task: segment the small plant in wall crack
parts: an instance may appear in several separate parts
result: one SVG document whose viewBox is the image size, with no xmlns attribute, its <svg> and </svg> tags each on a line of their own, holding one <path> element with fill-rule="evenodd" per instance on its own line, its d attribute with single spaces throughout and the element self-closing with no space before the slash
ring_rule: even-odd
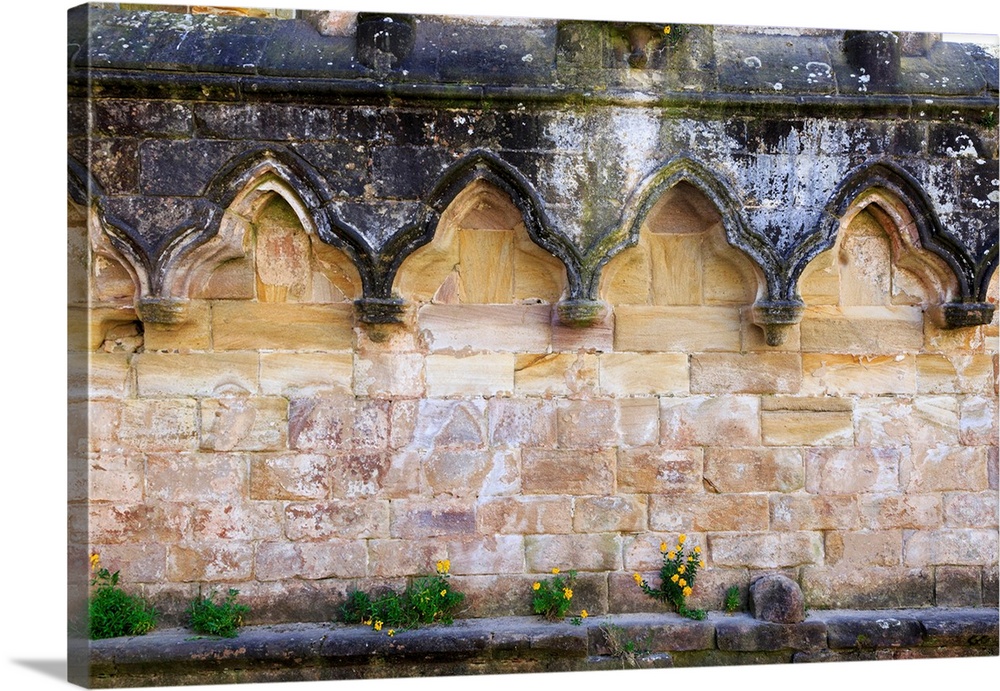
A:
<svg viewBox="0 0 1000 691">
<path fill-rule="evenodd" d="M 100 556 L 95 553 L 90 558 L 92 576 L 90 582 L 92 588 L 88 604 L 88 631 L 90 639 L 97 639 L 146 634 L 155 627 L 157 612 L 144 598 L 124 592 L 119 585 L 119 571 L 112 573 L 106 568 L 100 566 Z"/>
<path fill-rule="evenodd" d="M 562 576 L 559 568 L 552 568 L 553 578 L 535 581 L 532 585 L 533 594 L 532 599 L 533 613 L 541 615 L 550 620 L 558 620 L 564 618 L 570 610 L 576 575 L 576 571 L 570 570 L 566 576 Z M 584 610 L 579 618 L 583 619 L 586 615 Z"/>
<path fill-rule="evenodd" d="M 736 585 L 732 585 L 726 591 L 723 604 L 726 614 L 731 614 L 740 609 L 740 598 L 739 587 Z"/>
<path fill-rule="evenodd" d="M 685 554 L 686 535 L 681 534 L 675 548 L 670 549 L 666 543 L 661 543 L 662 564 L 660 570 L 661 586 L 657 589 L 652 588 L 637 572 L 633 577 L 636 583 L 647 595 L 672 606 L 676 612 L 686 617 L 697 620 L 704 619 L 706 615 L 705 610 L 688 608 L 686 602 L 693 590 L 699 569 L 704 568 L 704 561 L 701 556 L 701 547 L 695 546 L 690 552 Z"/>
<path fill-rule="evenodd" d="M 244 617 L 251 611 L 248 605 L 235 602 L 240 591 L 230 588 L 225 598 L 220 602 L 215 602 L 216 592 L 212 590 L 207 597 L 203 597 L 199 587 L 199 594 L 188 606 L 187 611 L 189 627 L 197 633 L 205 635 L 231 638 L 236 636 L 238 628 L 243 625 Z"/>
<path fill-rule="evenodd" d="M 401 594 L 391 590 L 374 597 L 362 591 L 356 590 L 350 592 L 345 603 L 340 608 L 342 619 L 348 623 L 363 624 L 392 637 L 397 631 L 416 628 L 423 624 L 439 623 L 451 624 L 458 608 L 464 600 L 464 594 L 452 588 L 449 582 L 450 560 L 437 561 L 435 574 L 416 579 Z"/>
<path fill-rule="evenodd" d="M 637 663 L 637 658 L 648 655 L 652 634 L 648 634 L 644 644 L 628 636 L 624 628 L 615 624 L 605 623 L 600 626 L 600 630 L 603 635 L 605 644 L 611 656 L 621 660 L 623 669 L 627 665 L 635 667 Z"/>
</svg>

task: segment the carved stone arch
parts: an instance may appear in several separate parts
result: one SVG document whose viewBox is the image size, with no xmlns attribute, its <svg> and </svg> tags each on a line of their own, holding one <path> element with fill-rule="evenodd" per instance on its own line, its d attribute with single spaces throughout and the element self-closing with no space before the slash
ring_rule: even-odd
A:
<svg viewBox="0 0 1000 691">
<path fill-rule="evenodd" d="M 331 251 L 346 254 L 351 271 L 357 271 L 362 288 L 368 275 L 360 266 L 366 265 L 358 257 L 370 255 L 369 247 L 354 230 L 342 226 L 332 219 L 327 206 L 329 196 L 324 181 L 308 164 L 293 152 L 279 147 L 254 150 L 238 157 L 225 166 L 206 188 L 206 196 L 224 209 L 215 234 L 207 241 L 189 250 L 182 261 L 174 266 L 172 289 L 182 296 L 197 296 L 205 291 L 217 270 L 228 263 L 247 258 L 257 219 L 278 199 L 290 210 L 306 235 L 319 241 L 317 249 L 328 246 Z"/>
<path fill-rule="evenodd" d="M 439 220 L 432 240 L 411 253 L 396 273 L 392 292 L 408 300 L 420 302 L 494 304 L 509 304 L 515 302 L 556 303 L 567 293 L 566 265 L 536 243 L 527 230 L 522 211 L 506 192 L 484 177 L 477 177 L 454 197 L 438 216 Z"/>
<path fill-rule="evenodd" d="M 957 242 L 943 229 L 932 202 L 919 183 L 906 171 L 888 162 L 879 161 L 857 169 L 840 184 L 825 208 L 824 219 L 816 233 L 800 246 L 791 263 L 791 275 L 797 285 L 808 264 L 820 254 L 837 246 L 851 222 L 861 213 L 872 213 L 890 240 L 892 264 L 920 276 L 935 304 L 928 305 L 928 313 L 941 327 L 952 328 L 987 323 L 992 317 L 992 306 L 985 302 L 985 290 L 989 276 L 989 256 L 977 264 Z"/>
</svg>

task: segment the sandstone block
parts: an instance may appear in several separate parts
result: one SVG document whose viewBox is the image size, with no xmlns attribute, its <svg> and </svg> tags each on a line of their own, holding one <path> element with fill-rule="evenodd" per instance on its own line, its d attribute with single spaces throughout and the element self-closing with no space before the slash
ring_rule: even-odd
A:
<svg viewBox="0 0 1000 691">
<path fill-rule="evenodd" d="M 371 353 L 363 357 L 357 357 L 354 367 L 354 393 L 359 396 L 374 397 L 418 397 L 424 394 L 424 356 L 418 353 Z"/>
<path fill-rule="evenodd" d="M 957 447 L 940 444 L 929 448 L 915 448 L 900 468 L 900 482 L 908 493 L 922 493 L 942 491 L 967 491 L 976 492 L 986 490 L 988 486 L 987 455 L 984 447 Z"/>
<path fill-rule="evenodd" d="M 569 449 L 609 448 L 619 444 L 618 422 L 617 417 L 618 409 L 613 400 L 562 400 L 557 403 L 557 440 L 560 448 Z"/>
<path fill-rule="evenodd" d="M 420 449 L 451 448 L 484 448 L 487 434 L 486 401 L 482 400 L 459 401 L 436 399 L 424 399 L 419 401 L 410 447 Z"/>
<path fill-rule="evenodd" d="M 917 306 L 811 306 L 806 308 L 800 325 L 801 335 L 802 352 L 869 354 L 916 352 L 922 349 L 924 342 L 922 309 Z"/>
<path fill-rule="evenodd" d="M 618 305 L 615 309 L 615 350 L 625 352 L 696 352 L 715 351 L 738 352 L 740 347 L 741 327 L 739 308 L 725 306 L 666 306 Z"/>
<path fill-rule="evenodd" d="M 425 372 L 428 395 L 434 397 L 457 396 L 489 396 L 513 393 L 514 389 L 514 375 L 516 356 L 508 353 L 460 356 L 436 354 L 429 355 L 425 362 Z"/>
<path fill-rule="evenodd" d="M 608 352 L 614 349 L 614 312 L 610 309 L 601 321 L 582 328 L 562 324 L 559 318 L 557 310 L 553 308 L 551 325 L 552 335 L 551 348 L 553 352 Z"/>
<path fill-rule="evenodd" d="M 761 413 L 761 428 L 763 444 L 771 446 L 854 446 L 854 425 L 852 412 L 766 410 Z"/>
<path fill-rule="evenodd" d="M 936 396 L 911 399 L 863 399 L 856 402 L 855 419 L 857 444 L 861 446 L 897 446 L 900 439 L 907 439 L 912 446 L 931 446 L 941 444 L 958 445 L 959 411 L 956 399 L 950 396 Z"/>
<path fill-rule="evenodd" d="M 256 353 L 191 353 L 187 354 L 146 352 L 135 356 L 138 392 L 143 397 L 217 396 L 256 392 L 258 388 L 258 361 Z"/>
<path fill-rule="evenodd" d="M 248 580 L 251 576 L 253 562 L 253 545 L 246 543 L 204 543 L 196 545 L 169 545 L 167 557 L 167 579 L 174 582 L 209 582 L 226 581 L 230 582 Z"/>
<path fill-rule="evenodd" d="M 255 561 L 254 576 L 261 581 L 276 581 L 292 578 L 312 579 L 335 578 L 357 578 L 366 576 L 367 556 L 367 549 L 364 541 L 332 540 L 327 542 L 311 543 L 263 542 L 258 546 Z"/>
<path fill-rule="evenodd" d="M 912 607 L 926 607 L 933 603 L 933 572 L 929 569 L 914 569 L 902 567 L 869 567 L 865 568 L 818 566 L 805 566 L 802 570 L 801 584 L 808 604 L 814 608 L 847 609 L 894 609 Z"/>
<path fill-rule="evenodd" d="M 853 532 L 831 531 L 826 533 L 825 546 L 826 563 L 831 566 L 839 565 L 845 568 L 890 567 L 899 566 L 902 560 L 903 534 L 901 530 L 881 530 L 879 531 L 861 531 Z"/>
<path fill-rule="evenodd" d="M 941 495 L 933 494 L 919 494 L 911 495 L 894 493 L 883 495 L 861 495 L 858 499 L 862 527 L 869 530 L 892 529 L 906 529 L 921 530 L 939 528 L 942 524 L 943 516 Z"/>
<path fill-rule="evenodd" d="M 803 382 L 801 393 L 809 395 L 874 395 L 915 393 L 916 388 L 916 371 L 914 355 L 865 356 L 832 354 L 804 353 L 802 357 L 803 365 Z"/>
<path fill-rule="evenodd" d="M 650 526 L 652 530 L 681 532 L 762 531 L 768 529 L 769 518 L 768 497 L 764 494 L 724 495 L 703 493 L 693 494 L 652 495 L 650 499 Z"/>
<path fill-rule="evenodd" d="M 164 581 L 166 574 L 166 564 L 167 546 L 160 544 L 116 544 L 91 545 L 91 553 L 99 553 L 101 566 L 108 569 L 111 573 L 121 570 L 124 578 L 127 573 L 128 583 L 143 583 Z"/>
<path fill-rule="evenodd" d="M 760 446 L 759 398 L 750 396 L 690 396 L 692 397 L 660 398 L 660 444 L 673 448 L 684 448 L 692 446 L 722 446 L 727 447 Z"/>
<path fill-rule="evenodd" d="M 755 619 L 782 624 L 793 624 L 803 621 L 805 617 L 803 593 L 796 582 L 780 574 L 769 574 L 759 578 L 752 583 L 749 590 L 750 611 Z"/>
<path fill-rule="evenodd" d="M 996 445 L 999 439 L 997 417 L 997 398 L 993 396 L 965 396 L 960 403 L 960 414 L 959 431 L 961 443 L 969 446 L 980 445 Z"/>
<path fill-rule="evenodd" d="M 564 571 L 572 569 L 580 571 L 616 571 L 621 569 L 622 557 L 621 538 L 616 534 L 608 533 L 580 535 L 525 535 L 525 556 L 528 573 L 550 573 L 552 568 L 559 568 Z"/>
<path fill-rule="evenodd" d="M 917 618 L 901 613 L 873 620 L 868 616 L 851 613 L 842 613 L 827 618 L 829 648 L 910 648 L 919 646 L 922 638 L 922 626 Z"/>
<path fill-rule="evenodd" d="M 146 463 L 146 498 L 172 502 L 213 501 L 221 502 L 238 500 L 246 494 L 246 464 L 243 458 L 223 454 L 170 454 L 148 456 Z"/>
<path fill-rule="evenodd" d="M 691 356 L 691 393 L 768 393 L 797 393 L 801 385 L 802 377 L 801 355 L 795 353 L 697 353 Z"/>
<path fill-rule="evenodd" d="M 142 459 L 129 455 L 122 456 L 109 454 L 94 456 L 89 461 L 89 490 L 88 497 L 90 501 L 105 501 L 121 503 L 141 503 L 143 499 L 144 479 L 144 464 Z"/>
<path fill-rule="evenodd" d="M 284 455 L 252 459 L 250 463 L 250 498 L 256 500 L 289 500 L 324 499 L 328 497 L 330 492 L 330 461 L 328 457 L 316 454 L 289 454 Z"/>
<path fill-rule="evenodd" d="M 556 534 L 572 532 L 572 500 L 568 497 L 530 497 L 513 496 L 493 498 L 481 501 L 477 509 L 479 532 L 487 534 L 530 534 L 545 533 Z"/>
<path fill-rule="evenodd" d="M 200 543 L 221 540 L 244 541 L 263 539 L 282 539 L 281 527 L 282 513 L 278 504 L 270 502 L 245 502 L 238 499 L 224 502 L 201 502 L 187 505 L 190 513 L 189 538 L 192 543 Z"/>
<path fill-rule="evenodd" d="M 668 395 L 689 393 L 688 355 L 681 353 L 604 353 L 599 356 L 599 369 L 600 390 L 602 394 L 616 396 L 635 396 L 664 394 Z"/>
<path fill-rule="evenodd" d="M 287 435 L 288 401 L 283 397 L 246 397 L 240 396 L 217 399 L 206 399 L 201 402 L 201 448 L 205 450 L 226 451 L 266 451 L 281 450 L 287 447 Z"/>
<path fill-rule="evenodd" d="M 116 398 L 120 399 L 125 397 L 130 385 L 130 365 L 128 353 L 103 353 L 95 352 L 88 355 L 86 371 L 80 372 L 81 380 L 70 384 L 72 392 L 79 392 L 78 399 Z M 70 371 L 71 376 L 75 373 Z"/>
<path fill-rule="evenodd" d="M 421 466 L 421 459 L 418 454 L 410 452 L 395 453 L 379 452 L 334 453 L 329 459 L 331 495 L 338 498 L 355 499 L 365 497 L 374 497 L 394 499 L 416 495 L 423 489 Z"/>
<path fill-rule="evenodd" d="M 702 449 L 664 449 L 660 447 L 641 447 L 618 450 L 617 473 L 618 490 L 625 493 L 645 493 L 700 492 L 702 484 Z"/>
<path fill-rule="evenodd" d="M 449 558 L 445 542 L 437 539 L 400 540 L 394 539 L 377 539 L 368 541 L 369 552 L 368 571 L 370 576 L 381 579 L 399 577 L 428 575 L 434 572 L 436 562 Z"/>
<path fill-rule="evenodd" d="M 121 410 L 121 423 L 118 429 L 118 444 L 122 449 L 135 452 L 156 451 L 182 451 L 193 450 L 198 447 L 198 402 L 188 399 L 169 399 L 149 400 L 137 399 L 124 401 Z M 97 420 L 91 420 L 92 430 Z"/>
<path fill-rule="evenodd" d="M 437 498 L 433 500 L 427 499 L 409 499 L 393 500 L 391 507 L 391 536 L 396 538 L 413 539 L 436 537 L 472 535 L 476 532 L 476 513 L 474 501 L 463 499 Z"/>
<path fill-rule="evenodd" d="M 516 358 L 514 377 L 514 392 L 520 396 L 540 396 L 553 395 L 564 396 L 596 391 L 598 384 L 598 358 L 595 354 L 579 353 L 550 353 L 546 354 L 518 354 Z"/>
<path fill-rule="evenodd" d="M 647 504 L 645 495 L 617 495 L 598 497 L 580 497 L 574 501 L 573 530 L 578 533 L 626 532 L 641 532 L 647 528 Z"/>
<path fill-rule="evenodd" d="M 545 352 L 549 350 L 551 340 L 550 315 L 551 305 L 462 304 L 456 305 L 429 304 L 420 308 L 417 315 L 418 328 L 432 351 L 459 351 L 466 350 L 484 352 Z"/>
<path fill-rule="evenodd" d="M 979 567 L 959 566 L 937 566 L 935 570 L 935 603 L 937 607 L 982 607 L 982 571 Z"/>
<path fill-rule="evenodd" d="M 299 352 L 293 353 L 269 352 L 260 354 L 260 380 L 261 392 L 266 395 L 279 395 L 289 397 L 305 397 L 325 395 L 344 395 L 351 392 L 354 363 L 354 357 L 349 353 L 323 353 Z"/>
<path fill-rule="evenodd" d="M 826 530 L 855 528 L 859 523 L 857 502 L 854 496 L 822 496 L 803 494 L 772 495 L 771 502 L 771 521 L 770 525 L 772 530 Z"/>
<path fill-rule="evenodd" d="M 990 393 L 993 388 L 993 359 L 989 354 L 961 352 L 948 354 L 932 353 L 919 354 L 916 359 L 917 373 L 917 392 L 927 394 L 962 393 Z"/>
<path fill-rule="evenodd" d="M 526 449 L 522 452 L 522 482 L 524 494 L 604 495 L 613 493 L 614 485 L 615 451 L 610 449 L 596 451 L 576 450 L 558 450 Z"/>
<path fill-rule="evenodd" d="M 811 493 L 824 495 L 895 492 L 899 490 L 899 472 L 901 457 L 901 449 L 889 448 L 818 448 L 805 449 L 804 454 L 806 473 L 806 490 Z"/>
<path fill-rule="evenodd" d="M 554 447 L 556 440 L 556 407 L 553 401 L 541 399 L 493 398 L 488 402 L 487 413 L 489 428 L 489 443 L 494 446 L 521 448 L 532 447 Z"/>
<path fill-rule="evenodd" d="M 629 447 L 656 445 L 659 439 L 659 400 L 653 396 L 647 398 L 623 398 L 617 400 L 619 425 L 623 444 Z"/>
<path fill-rule="evenodd" d="M 742 493 L 772 491 L 791 492 L 804 487 L 805 473 L 801 450 L 778 448 L 742 448 L 732 449 L 713 447 L 705 450 L 704 467 L 704 481 L 715 491 L 721 493 Z"/>
<path fill-rule="evenodd" d="M 636 572 L 657 574 L 662 564 L 664 555 L 660 552 L 660 547 L 663 542 L 672 547 L 676 545 L 680 532 L 645 532 L 623 537 L 623 558 L 624 570 L 630 575 Z M 704 535 L 700 534 L 687 533 L 687 540 L 688 554 L 697 545 L 703 548 L 706 544 Z M 706 570 L 698 573 L 698 590 L 701 590 L 702 577 L 710 572 Z"/>
<path fill-rule="evenodd" d="M 288 504 L 285 509 L 285 530 L 289 540 L 324 541 L 332 538 L 355 539 L 389 537 L 389 501 L 367 498 L 359 500 L 334 500 L 326 502 L 300 503 Z"/>
<path fill-rule="evenodd" d="M 944 525 L 953 528 L 996 528 L 998 524 L 998 497 L 995 491 L 972 493 L 957 492 L 944 494 Z"/>
<path fill-rule="evenodd" d="M 145 322 L 143 333 L 143 344 L 146 352 L 161 351 L 205 351 L 211 349 L 211 318 L 210 303 L 202 300 L 190 300 L 187 305 L 186 319 L 182 323 L 169 325 Z"/>
<path fill-rule="evenodd" d="M 212 306 L 212 329 L 213 347 L 217 350 L 283 350 L 306 351 L 346 351 L 352 348 L 354 340 L 353 322 L 354 310 L 352 303 L 332 304 L 307 303 L 259 302 L 245 300 L 215 301 Z"/>
<path fill-rule="evenodd" d="M 374 449 L 387 447 L 389 428 L 389 401 L 369 400 L 340 397 L 318 397 L 290 400 L 289 405 L 289 422 L 288 441 L 291 448 L 306 451 L 327 451 L 346 448 L 359 448 Z"/>
<path fill-rule="evenodd" d="M 721 566 L 772 569 L 823 563 L 823 555 L 822 534 L 813 532 L 789 532 L 785 533 L 721 533 L 708 536 L 709 553 L 713 564 Z"/>
<path fill-rule="evenodd" d="M 997 543 L 995 530 L 971 529 L 947 529 L 945 530 L 916 532 L 910 535 L 904 546 L 904 564 L 910 567 L 921 567 L 929 565 L 985 566 L 997 561 Z"/>
<path fill-rule="evenodd" d="M 477 535 L 445 540 L 451 565 L 451 572 L 457 576 L 462 575 L 482 574 L 486 575 L 499 574 L 521 574 L 525 571 L 524 552 L 524 537 L 519 535 Z"/>
<path fill-rule="evenodd" d="M 513 494 L 520 486 L 517 460 L 513 451 L 439 449 L 427 453 L 423 459 L 423 474 L 428 487 L 434 495 L 448 495 L 458 497 L 471 497 L 501 494 Z"/>
<path fill-rule="evenodd" d="M 87 541 L 98 544 L 147 543 L 167 544 L 180 542 L 186 538 L 191 514 L 185 505 L 176 503 L 165 503 L 157 505 L 133 504 L 91 504 L 88 514 L 88 525 L 89 535 L 85 532 L 80 537 L 81 541 Z"/>
</svg>

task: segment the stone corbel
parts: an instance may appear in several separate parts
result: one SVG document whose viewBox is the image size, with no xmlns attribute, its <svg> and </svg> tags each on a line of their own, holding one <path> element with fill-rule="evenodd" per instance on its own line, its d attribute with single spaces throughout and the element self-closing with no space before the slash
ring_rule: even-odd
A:
<svg viewBox="0 0 1000 691">
<path fill-rule="evenodd" d="M 187 320 L 190 300 L 186 298 L 151 296 L 142 296 L 138 302 L 137 311 L 139 318 L 143 323 L 167 326 L 173 326 L 181 324 Z"/>
<path fill-rule="evenodd" d="M 955 329 L 988 324 L 992 321 L 996 305 L 989 303 L 970 303 L 948 302 L 928 308 L 927 313 L 935 325 L 943 329 Z"/>
<path fill-rule="evenodd" d="M 393 324 L 402 323 L 406 305 L 404 300 L 398 297 L 386 298 L 365 297 L 354 301 L 356 313 L 360 322 L 367 324 Z"/>
<path fill-rule="evenodd" d="M 603 321 L 609 312 L 608 304 L 600 300 L 586 299 L 565 299 L 556 304 L 557 313 L 560 323 L 567 326 L 577 328 L 584 328 Z"/>
<path fill-rule="evenodd" d="M 752 321 L 764 331 L 766 341 L 769 346 L 777 346 L 783 344 L 791 328 L 800 323 L 804 310 L 804 303 L 797 300 L 777 300 L 775 301 L 759 301 L 754 304 L 751 311 Z"/>
</svg>

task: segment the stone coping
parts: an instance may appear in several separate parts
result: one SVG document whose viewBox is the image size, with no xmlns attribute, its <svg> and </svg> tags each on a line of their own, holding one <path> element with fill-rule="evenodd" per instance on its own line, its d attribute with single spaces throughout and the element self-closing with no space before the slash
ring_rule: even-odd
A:
<svg viewBox="0 0 1000 691">
<path fill-rule="evenodd" d="M 785 625 L 756 620 L 744 612 L 731 615 L 711 612 L 704 621 L 692 621 L 673 614 L 622 614 L 590 617 L 577 626 L 567 621 L 550 623 L 533 616 L 458 620 L 451 626 L 434 625 L 390 635 L 366 627 L 324 623 L 294 623 L 246 627 L 233 639 L 198 636 L 185 629 L 156 630 L 147 635 L 90 642 L 91 684 L 100 687 L 248 681 L 265 681 L 611 669 L 626 667 L 625 661 L 609 647 L 602 626 L 612 624 L 642 651 L 634 667 L 660 667 L 918 657 L 996 656 L 998 652 L 998 611 L 994 609 L 932 609 L 914 610 L 812 610 L 802 623 Z"/>
</svg>

